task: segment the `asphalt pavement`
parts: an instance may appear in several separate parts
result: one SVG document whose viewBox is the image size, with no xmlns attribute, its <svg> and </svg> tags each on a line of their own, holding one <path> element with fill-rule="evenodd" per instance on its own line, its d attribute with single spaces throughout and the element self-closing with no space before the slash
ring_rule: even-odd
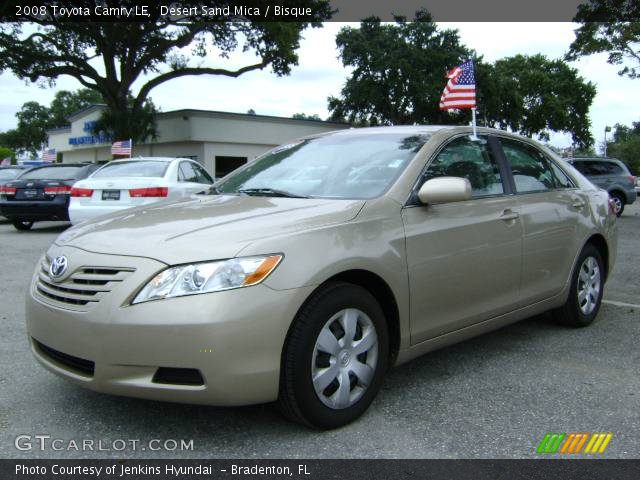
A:
<svg viewBox="0 0 640 480">
<path fill-rule="evenodd" d="M 620 233 L 618 262 L 605 290 L 605 301 L 596 323 L 585 329 L 570 329 L 555 325 L 547 316 L 539 316 L 425 356 L 391 371 L 370 410 L 358 421 L 337 431 L 319 432 L 286 422 L 271 404 L 233 409 L 184 405 L 116 397 L 87 391 L 52 375 L 36 364 L 27 346 L 24 316 L 24 296 L 37 259 L 66 225 L 51 223 L 37 224 L 31 232 L 17 232 L 6 222 L 0 224 L 0 458 L 350 458 L 536 458 L 536 448 L 546 432 L 611 432 L 613 436 L 602 458 L 640 458 L 640 306 L 640 258 L 640 205 L 632 205 L 619 220 Z"/>
</svg>

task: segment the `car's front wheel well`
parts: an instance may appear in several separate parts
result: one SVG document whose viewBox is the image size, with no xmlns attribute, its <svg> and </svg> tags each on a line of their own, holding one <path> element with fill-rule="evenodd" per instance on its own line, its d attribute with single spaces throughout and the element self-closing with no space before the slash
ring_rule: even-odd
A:
<svg viewBox="0 0 640 480">
<path fill-rule="evenodd" d="M 367 270 L 358 270 L 350 270 L 339 273 L 328 279 L 324 283 L 340 281 L 349 283 L 360 286 L 368 291 L 375 297 L 383 311 L 387 322 L 389 337 L 389 355 L 390 365 L 394 365 L 400 346 L 400 326 L 399 311 L 396 299 L 390 287 L 381 277 L 374 273 Z"/>
<path fill-rule="evenodd" d="M 586 244 L 591 244 L 597 249 L 601 256 L 604 264 L 604 268 L 605 280 L 608 275 L 609 269 L 609 250 L 608 245 L 605 239 L 602 235 L 598 234 L 594 234 L 587 240 Z"/>
</svg>

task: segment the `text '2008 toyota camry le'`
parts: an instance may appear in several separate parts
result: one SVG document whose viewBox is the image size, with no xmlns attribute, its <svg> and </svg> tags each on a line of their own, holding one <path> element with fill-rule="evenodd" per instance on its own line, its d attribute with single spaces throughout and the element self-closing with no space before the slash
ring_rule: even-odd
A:
<svg viewBox="0 0 640 480">
<path fill-rule="evenodd" d="M 352 129 L 306 138 L 274 149 L 224 178 L 206 195 L 128 210 L 85 222 L 62 233 L 37 265 L 26 304 L 29 340 L 37 360 L 52 372 L 96 391 L 159 400 L 217 405 L 238 405 L 276 401 L 288 417 L 318 428 L 335 428 L 356 419 L 370 405 L 388 368 L 440 347 L 549 310 L 559 322 L 572 326 L 588 326 L 598 314 L 606 278 L 614 263 L 616 250 L 616 218 L 607 194 L 535 141 L 496 130 L 480 129 L 474 137 L 468 127 L 413 126 Z"/>
</svg>

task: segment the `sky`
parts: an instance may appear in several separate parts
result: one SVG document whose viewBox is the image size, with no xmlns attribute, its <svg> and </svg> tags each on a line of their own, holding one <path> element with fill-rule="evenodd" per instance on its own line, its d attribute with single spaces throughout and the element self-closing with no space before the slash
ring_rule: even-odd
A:
<svg viewBox="0 0 640 480">
<path fill-rule="evenodd" d="M 299 65 L 293 67 L 290 76 L 278 77 L 268 70 L 250 72 L 237 78 L 214 76 L 185 77 L 169 81 L 152 90 L 151 97 L 156 105 L 163 111 L 187 108 L 237 112 L 243 113 L 250 109 L 260 114 L 288 117 L 298 112 L 328 117 L 327 97 L 338 95 L 350 71 L 341 65 L 335 45 L 335 34 L 345 25 L 357 26 L 359 24 L 326 23 L 323 28 L 305 30 L 299 51 Z M 574 38 L 575 23 L 454 23 L 439 23 L 441 27 L 458 29 L 463 43 L 485 57 L 486 62 L 517 54 L 543 54 L 550 58 L 561 58 Z M 618 123 L 627 124 L 640 120 L 640 95 L 638 91 L 640 81 L 617 76 L 618 67 L 606 64 L 606 53 L 587 57 L 572 63 L 582 77 L 596 85 L 597 93 L 590 110 L 593 136 L 598 144 L 603 141 L 604 128 Z M 16 126 L 15 114 L 25 102 L 34 100 L 47 106 L 57 90 L 75 90 L 81 86 L 71 77 L 61 77 L 54 88 L 42 88 L 19 79 L 5 71 L 0 77 L 0 132 Z M 249 54 L 233 55 L 229 61 L 210 61 L 206 64 L 228 67 L 241 66 L 256 60 Z M 569 135 L 551 134 L 551 144 L 566 148 L 571 142 Z"/>
</svg>

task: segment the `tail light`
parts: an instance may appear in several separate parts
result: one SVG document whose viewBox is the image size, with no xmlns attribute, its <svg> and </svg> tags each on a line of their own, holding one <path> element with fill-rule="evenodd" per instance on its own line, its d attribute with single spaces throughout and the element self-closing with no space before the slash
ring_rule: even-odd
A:
<svg viewBox="0 0 640 480">
<path fill-rule="evenodd" d="M 71 197 L 90 197 L 94 194 L 92 189 L 82 188 L 72 188 L 70 192 Z"/>
<path fill-rule="evenodd" d="M 16 194 L 17 190 L 18 189 L 14 187 L 0 186 L 0 194 L 8 196 L 12 196 Z"/>
<path fill-rule="evenodd" d="M 64 185 L 62 186 L 53 186 L 45 187 L 44 189 L 44 193 L 48 195 L 68 195 L 70 194 L 72 189 L 70 186 Z"/>
<path fill-rule="evenodd" d="M 635 176 L 631 175 L 630 174 L 629 178 L 633 185 L 636 185 L 637 179 Z"/>
<path fill-rule="evenodd" d="M 135 198 L 144 197 L 168 197 L 168 187 L 149 187 L 151 188 L 146 188 L 130 189 L 129 192 L 130 197 L 137 197 Z"/>
</svg>

